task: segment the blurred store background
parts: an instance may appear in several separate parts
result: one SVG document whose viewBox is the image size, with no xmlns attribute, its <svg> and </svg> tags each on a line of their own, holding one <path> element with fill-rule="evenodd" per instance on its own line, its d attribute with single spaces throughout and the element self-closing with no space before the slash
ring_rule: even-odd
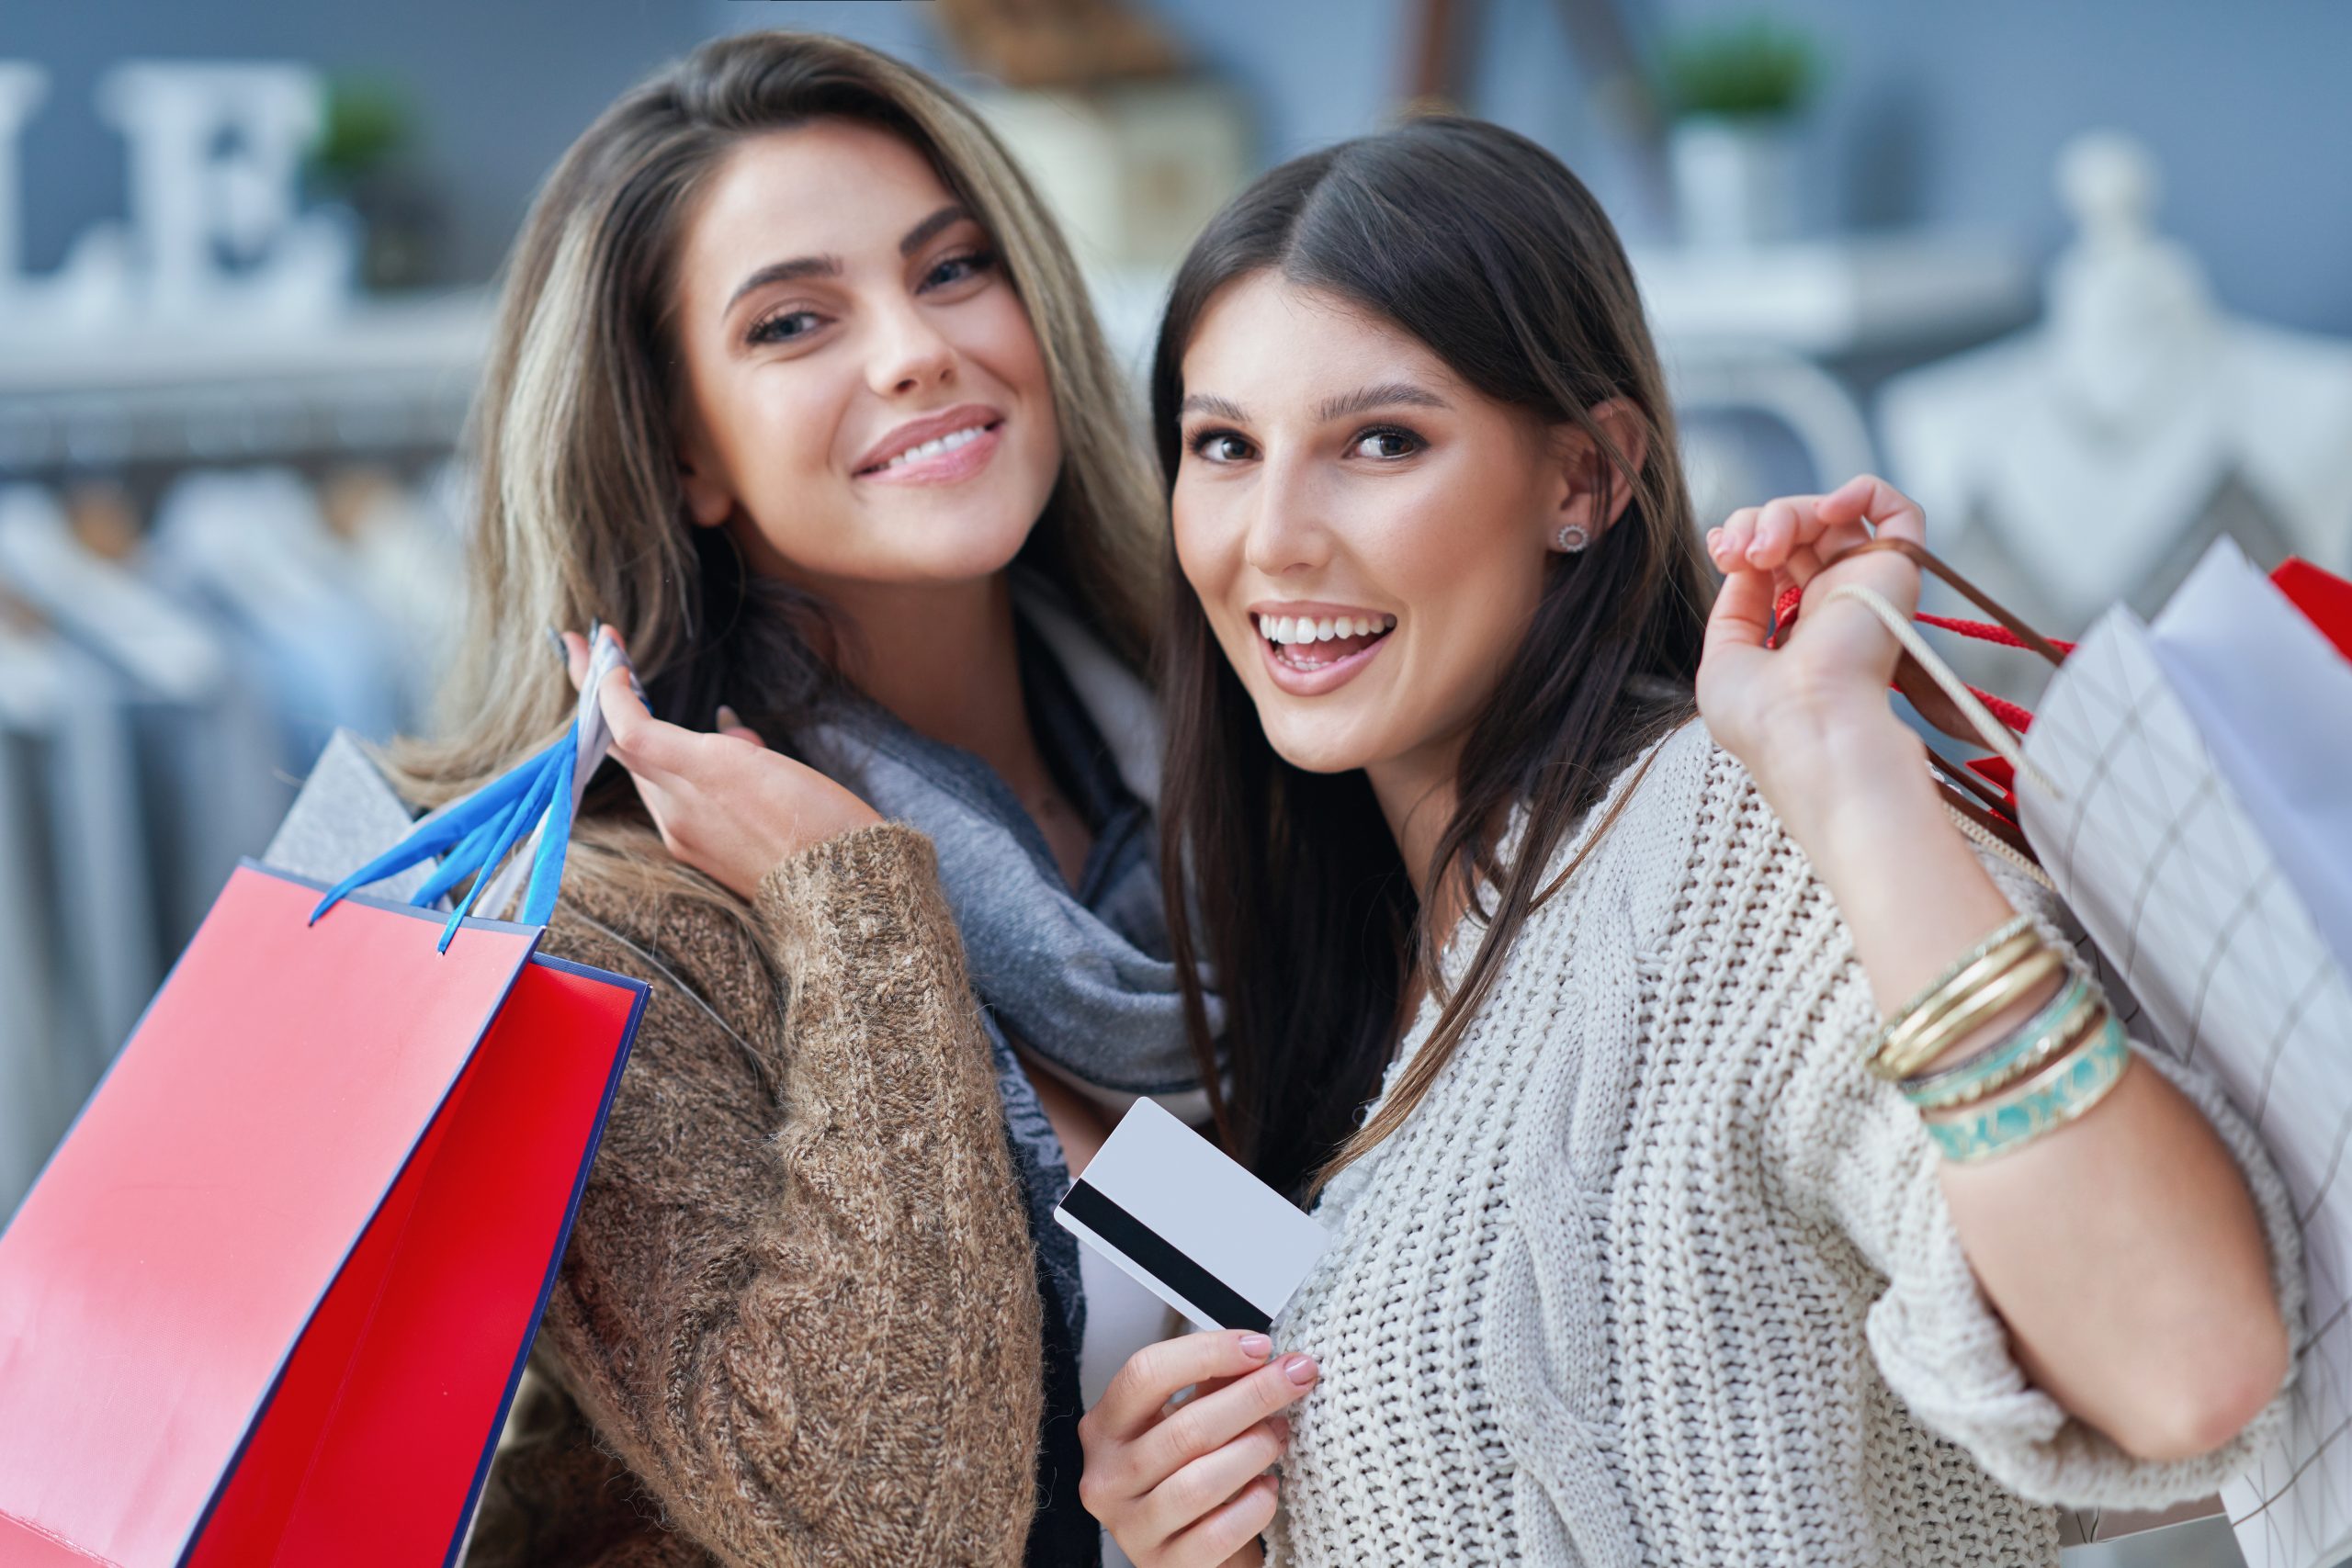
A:
<svg viewBox="0 0 2352 1568">
<path fill-rule="evenodd" d="M 1826 0 L 410 0 L 400 6 L 0 0 L 0 1218 L 10 1213 L 238 854 L 256 852 L 334 726 L 379 738 L 424 723 L 455 602 L 468 474 L 456 448 L 488 329 L 491 284 L 536 184 L 577 130 L 645 70 L 718 32 L 783 24 L 842 32 L 942 73 L 978 97 L 1068 220 L 1124 361 L 1139 370 L 1167 273 L 1207 213 L 1270 164 L 1430 102 L 1496 118 L 1551 146 L 1590 184 L 1627 235 L 1678 388 L 1703 522 L 1740 503 L 1878 468 L 1927 502 L 1936 547 L 2046 633 L 2066 637 L 2117 597 L 2154 606 L 2218 532 L 2267 568 L 2290 553 L 2352 570 L 2352 10 L 2324 0 L 2235 6 L 2157 0 L 1928 7 Z M 2210 1526 L 2085 1551 L 2083 1562 L 2236 1562 Z M 1980 682 L 2030 703 L 2040 677 L 2019 656 L 1955 658 Z"/>
</svg>

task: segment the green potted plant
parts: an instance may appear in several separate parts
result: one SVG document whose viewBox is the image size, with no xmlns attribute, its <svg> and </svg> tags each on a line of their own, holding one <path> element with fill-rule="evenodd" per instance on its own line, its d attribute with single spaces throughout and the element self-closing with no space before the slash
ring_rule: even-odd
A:
<svg viewBox="0 0 2352 1568">
<path fill-rule="evenodd" d="M 360 235 L 360 282 L 373 292 L 413 288 L 430 280 L 439 230 L 439 206 L 433 191 L 407 157 L 415 141 L 415 118 L 407 91 L 398 83 L 374 76 L 337 75 L 327 81 L 322 129 L 307 159 L 308 182 L 317 194 L 347 206 L 356 217 Z"/>
<path fill-rule="evenodd" d="M 1669 154 L 1683 241 L 1698 246 L 1743 246 L 1787 238 L 1795 231 L 1796 184 L 1792 124 L 1809 101 L 1818 77 L 1817 54 L 1806 35 L 1759 13 L 1694 24 L 1666 38 L 1658 53 L 1659 98 L 1670 119 Z"/>
</svg>

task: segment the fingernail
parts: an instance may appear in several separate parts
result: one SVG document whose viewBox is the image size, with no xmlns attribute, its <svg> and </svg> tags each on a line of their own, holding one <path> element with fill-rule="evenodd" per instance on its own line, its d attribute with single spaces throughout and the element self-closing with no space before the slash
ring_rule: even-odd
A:
<svg viewBox="0 0 2352 1568">
<path fill-rule="evenodd" d="M 551 625 L 545 628 L 545 635 L 558 661 L 568 669 L 569 663 L 569 654 L 559 630 Z"/>
<path fill-rule="evenodd" d="M 1285 1374 L 1294 1383 L 1301 1385 L 1311 1383 L 1319 1374 L 1319 1370 L 1316 1362 L 1309 1357 L 1302 1354 L 1291 1357 L 1283 1364 Z"/>
<path fill-rule="evenodd" d="M 729 705 L 721 704 L 717 710 L 717 720 L 718 728 L 723 729 L 727 728 L 746 728 L 734 709 Z"/>
<path fill-rule="evenodd" d="M 1238 1348 L 1244 1355 L 1253 1359 L 1264 1359 L 1271 1352 L 1271 1340 L 1269 1337 L 1254 1333 L 1242 1336 L 1238 1342 Z"/>
<path fill-rule="evenodd" d="M 1293 1426 L 1287 1417 L 1278 1415 L 1272 1417 L 1270 1423 L 1279 1440 L 1286 1444 L 1293 1435 Z"/>
</svg>

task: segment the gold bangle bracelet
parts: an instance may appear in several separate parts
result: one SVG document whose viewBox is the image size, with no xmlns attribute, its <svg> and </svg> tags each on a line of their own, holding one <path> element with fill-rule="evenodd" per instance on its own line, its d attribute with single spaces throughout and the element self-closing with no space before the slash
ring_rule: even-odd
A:
<svg viewBox="0 0 2352 1568">
<path fill-rule="evenodd" d="M 1883 1077 L 1899 1079 L 1917 1073 L 1959 1041 L 2064 967 L 2064 960 L 2056 951 L 2036 938 L 2038 946 L 2019 962 L 1977 985 L 1963 999 L 1933 1022 L 1910 1034 L 1900 1043 L 1900 1055 L 1891 1051 L 1872 1064 Z"/>
<path fill-rule="evenodd" d="M 1913 1056 L 1912 1043 L 1922 1033 L 1939 1025 L 1982 987 L 2027 960 L 2044 944 L 2036 931 L 2021 931 L 1985 949 L 1949 973 L 1943 981 L 1888 1019 L 1865 1055 L 1881 1076 L 1896 1076 L 1884 1070 L 1884 1063 Z"/>
<path fill-rule="evenodd" d="M 1914 1044 L 1919 1037 L 1939 1028 L 1983 987 L 2030 959 L 2043 945 L 2038 933 L 2029 931 L 2013 935 L 1951 976 L 1943 987 L 1889 1024 L 1874 1055 L 1879 1064 L 1917 1058 Z M 1900 1076 L 1888 1071 L 1883 1076 Z"/>
<path fill-rule="evenodd" d="M 1874 1061 L 1908 1054 L 1908 1042 L 1923 1031 L 1939 1023 L 1982 985 L 2025 960 L 2042 944 L 2040 936 L 2031 930 L 2018 930 L 1999 942 L 1984 947 L 1948 973 L 1940 982 L 1894 1015 L 1884 1025 L 1868 1054 Z"/>
<path fill-rule="evenodd" d="M 1940 998 L 1946 1000 L 1965 977 L 1999 952 L 2017 943 L 2019 937 L 2030 932 L 2032 924 L 2029 916 L 2019 912 L 2002 923 L 1958 958 L 1937 977 L 1890 1015 L 1865 1054 L 1868 1057 L 1879 1055 L 1894 1035 L 1907 1021 L 1938 1006 Z"/>
</svg>

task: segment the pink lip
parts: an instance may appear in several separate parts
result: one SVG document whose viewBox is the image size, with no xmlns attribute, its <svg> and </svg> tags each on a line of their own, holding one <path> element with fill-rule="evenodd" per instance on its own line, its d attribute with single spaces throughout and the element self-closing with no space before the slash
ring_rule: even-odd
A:
<svg viewBox="0 0 2352 1568">
<path fill-rule="evenodd" d="M 853 471 L 859 476 L 922 443 L 960 430 L 984 424 L 1001 424 L 1006 415 L 993 405 L 965 403 L 905 421 L 886 434 L 855 461 Z"/>
<path fill-rule="evenodd" d="M 986 467 L 1001 443 L 1003 427 L 1001 422 L 983 430 L 977 437 L 956 448 L 927 458 L 876 471 L 859 473 L 854 477 L 862 481 L 889 484 L 943 485 L 957 483 L 977 474 Z"/>
<path fill-rule="evenodd" d="M 1393 629 L 1356 651 L 1313 671 L 1297 670 L 1283 660 L 1277 646 L 1261 636 L 1256 637 L 1271 680 L 1286 694 L 1301 696 L 1313 696 L 1326 694 L 1353 679 L 1395 636 Z"/>
</svg>

